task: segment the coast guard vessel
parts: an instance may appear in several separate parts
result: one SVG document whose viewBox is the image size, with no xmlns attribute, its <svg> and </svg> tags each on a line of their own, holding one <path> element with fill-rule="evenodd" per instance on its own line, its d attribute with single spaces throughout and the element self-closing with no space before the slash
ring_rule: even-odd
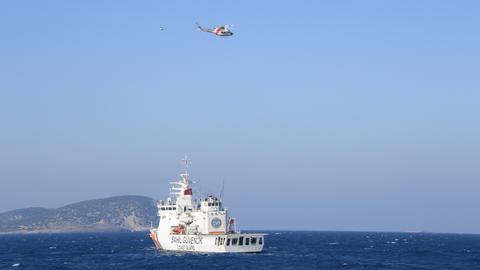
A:
<svg viewBox="0 0 480 270">
<path fill-rule="evenodd" d="M 193 198 L 193 194 L 188 170 L 190 162 L 186 156 L 183 160 L 185 168 L 180 180 L 171 182 L 170 195 L 166 202 L 161 200 L 157 206 L 160 219 L 158 228 L 150 230 L 150 237 L 158 249 L 176 251 L 203 252 L 215 252 L 219 253 L 232 252 L 261 252 L 264 245 L 264 238 L 265 234 L 259 233 L 243 233 L 237 230 L 236 225 L 236 219 L 228 217 L 228 210 L 223 207 L 221 199 L 211 195 L 204 198 Z"/>
</svg>

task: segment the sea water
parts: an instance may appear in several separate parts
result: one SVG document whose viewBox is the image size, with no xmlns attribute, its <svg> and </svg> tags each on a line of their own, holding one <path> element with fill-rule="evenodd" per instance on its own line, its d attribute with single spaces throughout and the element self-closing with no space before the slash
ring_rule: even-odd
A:
<svg viewBox="0 0 480 270">
<path fill-rule="evenodd" d="M 192 270 L 199 269 L 436 269 L 480 269 L 480 235 L 453 234 L 408 233 L 356 232 L 315 232 L 269 231 L 265 239 L 265 247 L 263 253 L 251 254 L 204 254 L 169 252 L 156 250 L 146 233 L 88 233 L 9 235 L 0 235 L 0 269 L 175 269 L 179 270 L 184 269 Z"/>
</svg>

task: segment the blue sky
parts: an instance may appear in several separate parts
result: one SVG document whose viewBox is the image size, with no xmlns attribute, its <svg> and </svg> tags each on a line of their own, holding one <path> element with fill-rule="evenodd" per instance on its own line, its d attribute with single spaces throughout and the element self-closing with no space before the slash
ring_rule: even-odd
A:
<svg viewBox="0 0 480 270">
<path fill-rule="evenodd" d="M 480 233 L 480 218 L 478 214 L 480 183 L 480 48 L 480 4 L 476 1 L 111 1 L 1 1 L 0 9 L 0 211 L 32 206 L 56 207 L 81 200 L 126 194 L 137 194 L 160 198 L 167 197 L 169 181 L 176 178 L 181 168 L 179 160 L 187 151 L 193 160 L 192 173 L 205 193 L 218 191 L 225 180 L 225 201 L 243 228 L 274 229 L 427 231 Z M 195 21 L 205 25 L 234 24 L 235 37 L 219 38 L 195 30 Z"/>
</svg>

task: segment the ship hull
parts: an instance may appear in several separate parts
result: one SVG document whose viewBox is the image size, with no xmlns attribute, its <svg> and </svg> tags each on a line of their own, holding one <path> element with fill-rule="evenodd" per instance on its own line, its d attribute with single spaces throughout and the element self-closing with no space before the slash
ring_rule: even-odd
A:
<svg viewBox="0 0 480 270">
<path fill-rule="evenodd" d="M 158 250 L 162 250 L 186 252 L 217 253 L 252 253 L 261 252 L 263 249 L 263 238 L 264 234 L 248 233 L 223 234 L 193 235 L 158 234 L 156 230 L 151 230 L 150 237 Z M 255 242 L 251 240 L 255 238 Z"/>
</svg>

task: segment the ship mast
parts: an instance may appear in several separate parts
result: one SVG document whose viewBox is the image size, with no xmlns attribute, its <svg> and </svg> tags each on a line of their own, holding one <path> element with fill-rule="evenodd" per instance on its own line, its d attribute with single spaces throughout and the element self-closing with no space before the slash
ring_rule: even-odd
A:
<svg viewBox="0 0 480 270">
<path fill-rule="evenodd" d="M 191 162 L 186 153 L 185 156 L 182 160 L 184 164 L 184 171 L 180 175 L 182 179 L 172 182 L 170 182 L 171 186 L 170 191 L 170 195 L 171 195 L 177 198 L 182 197 L 185 195 L 192 195 L 192 189 L 188 186 L 190 185 L 189 176 L 189 166 Z"/>
<path fill-rule="evenodd" d="M 184 159 L 182 159 L 183 164 L 184 162 L 184 172 L 181 174 L 180 175 L 182 178 L 184 184 L 188 185 L 189 183 L 189 173 L 188 171 L 190 163 L 191 165 L 191 161 L 192 160 L 188 159 L 187 153 L 185 153 L 185 155 Z"/>
</svg>

